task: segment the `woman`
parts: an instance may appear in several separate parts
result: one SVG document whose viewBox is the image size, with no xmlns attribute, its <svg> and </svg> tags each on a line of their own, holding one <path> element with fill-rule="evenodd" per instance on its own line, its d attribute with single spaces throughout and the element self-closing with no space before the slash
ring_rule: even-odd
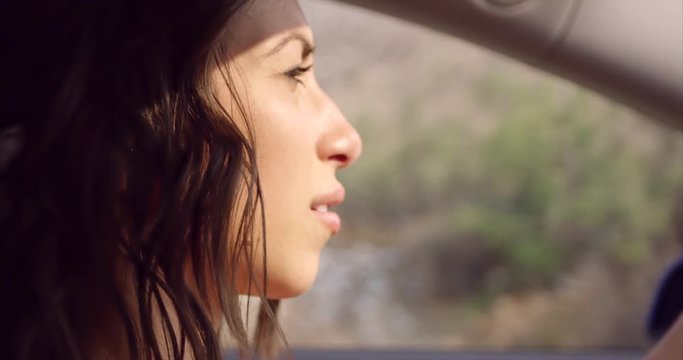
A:
<svg viewBox="0 0 683 360">
<path fill-rule="evenodd" d="M 317 271 L 320 251 L 329 236 L 340 230 L 339 217 L 328 209 L 342 202 L 345 194 L 334 173 L 356 161 L 361 151 L 360 137 L 316 83 L 313 73 L 313 38 L 296 0 L 108 1 L 62 1 L 41 3 L 17 0 L 0 2 L 3 76 L 0 97 L 1 166 L 0 201 L 1 347 L 4 359 L 218 359 L 222 355 L 217 341 L 222 322 L 244 353 L 257 349 L 269 355 L 278 328 L 276 318 L 278 299 L 296 296 L 311 286 Z M 239 294 L 259 295 L 263 300 L 255 342 L 250 343 L 240 312 Z"/>
</svg>

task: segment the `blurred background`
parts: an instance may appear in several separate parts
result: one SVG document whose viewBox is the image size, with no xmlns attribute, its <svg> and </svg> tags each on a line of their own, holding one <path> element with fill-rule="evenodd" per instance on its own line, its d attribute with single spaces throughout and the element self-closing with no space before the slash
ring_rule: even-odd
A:
<svg viewBox="0 0 683 360">
<path fill-rule="evenodd" d="M 364 138 L 364 152 L 359 162 L 339 175 L 347 190 L 347 200 L 340 210 L 345 228 L 324 250 L 316 285 L 302 297 L 284 302 L 280 319 L 292 347 L 350 347 L 472 349 L 492 350 L 516 348 L 570 349 L 642 348 L 648 345 L 643 324 L 660 274 L 681 251 L 681 242 L 675 238 L 671 213 L 676 201 L 683 201 L 683 139 L 681 133 L 660 125 L 623 106 L 570 83 L 456 39 L 389 17 L 325 0 L 301 0 L 317 40 L 316 68 L 317 78 Z"/>
</svg>

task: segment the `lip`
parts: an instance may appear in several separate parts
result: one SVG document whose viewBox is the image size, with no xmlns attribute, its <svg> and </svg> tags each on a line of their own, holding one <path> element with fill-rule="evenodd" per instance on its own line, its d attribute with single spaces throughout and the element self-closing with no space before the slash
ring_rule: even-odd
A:
<svg viewBox="0 0 683 360">
<path fill-rule="evenodd" d="M 334 235 L 341 230 L 341 217 L 336 213 L 329 210 L 333 207 L 343 203 L 345 196 L 345 189 L 341 186 L 332 191 L 316 197 L 313 201 L 310 207 L 311 210 L 316 217 L 331 230 Z M 319 211 L 315 209 L 320 206 L 327 206 L 327 211 Z"/>
</svg>

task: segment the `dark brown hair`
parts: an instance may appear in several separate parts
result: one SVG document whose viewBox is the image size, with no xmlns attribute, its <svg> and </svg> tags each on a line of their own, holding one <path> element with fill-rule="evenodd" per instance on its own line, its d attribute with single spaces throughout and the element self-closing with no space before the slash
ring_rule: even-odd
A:
<svg viewBox="0 0 683 360">
<path fill-rule="evenodd" d="M 0 350 L 4 359 L 83 359 L 92 356 L 86 348 L 94 342 L 108 341 L 106 329 L 117 329 L 131 359 L 181 358 L 190 353 L 195 359 L 219 359 L 221 355 L 211 303 L 220 304 L 220 312 L 243 354 L 253 350 L 242 318 L 235 285 L 239 260 L 252 264 L 254 234 L 264 235 L 263 226 L 254 219 L 257 211 L 262 213 L 253 141 L 238 129 L 230 115 L 218 103 L 209 75 L 224 55 L 217 41 L 235 12 L 249 0 L 89 1 L 1 1 L 0 6 L 0 178 L 0 311 Z M 256 346 L 269 349 L 275 340 L 277 300 L 263 301 Z"/>
</svg>

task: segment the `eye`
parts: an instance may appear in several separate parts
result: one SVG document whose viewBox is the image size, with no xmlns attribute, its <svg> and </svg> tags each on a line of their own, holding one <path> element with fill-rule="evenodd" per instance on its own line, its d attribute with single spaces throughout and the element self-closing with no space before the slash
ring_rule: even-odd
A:
<svg viewBox="0 0 683 360">
<path fill-rule="evenodd" d="M 309 65 L 311 66 L 303 67 L 299 66 L 286 72 L 285 75 L 291 80 L 295 81 L 300 84 L 304 84 L 300 77 L 309 71 L 313 68 L 313 64 Z"/>
</svg>

